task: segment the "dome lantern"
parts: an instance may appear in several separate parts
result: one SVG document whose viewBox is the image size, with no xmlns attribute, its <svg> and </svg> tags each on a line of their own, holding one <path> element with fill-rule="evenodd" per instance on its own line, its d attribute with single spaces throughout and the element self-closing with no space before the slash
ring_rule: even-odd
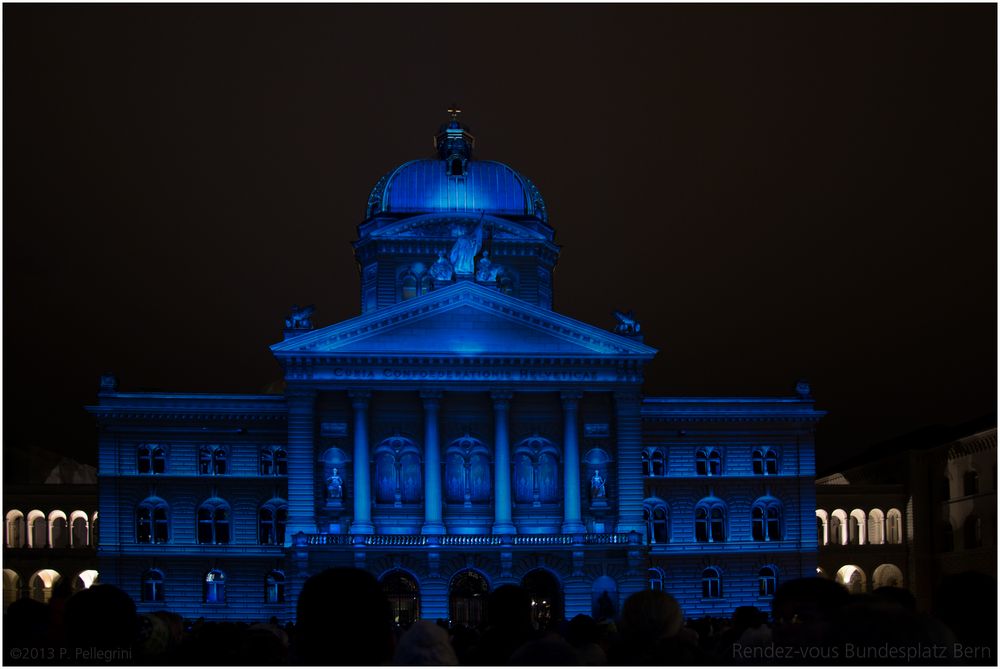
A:
<svg viewBox="0 0 1000 669">
<path fill-rule="evenodd" d="M 441 160 L 445 161 L 448 176 L 465 176 L 475 143 L 475 139 L 467 127 L 462 125 L 458 120 L 458 115 L 462 112 L 454 102 L 448 111 L 451 116 L 450 121 L 441 127 L 434 139 L 434 146 Z"/>
</svg>

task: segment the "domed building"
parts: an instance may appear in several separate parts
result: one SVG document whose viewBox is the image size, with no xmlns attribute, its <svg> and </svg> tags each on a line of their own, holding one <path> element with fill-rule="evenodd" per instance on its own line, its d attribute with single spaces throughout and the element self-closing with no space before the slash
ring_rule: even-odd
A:
<svg viewBox="0 0 1000 669">
<path fill-rule="evenodd" d="M 500 584 L 519 583 L 531 590 L 538 625 L 574 615 L 615 616 L 627 596 L 646 587 L 671 591 L 689 617 L 730 615 L 738 604 L 766 608 L 780 581 L 815 574 L 813 433 L 820 416 L 804 383 L 788 398 L 642 397 L 643 368 L 657 355 L 629 314 L 611 332 L 552 311 L 552 271 L 560 255 L 543 197 L 530 179 L 506 165 L 475 156 L 475 138 L 454 114 L 435 136 L 436 158 L 408 161 L 380 177 L 369 195 L 353 250 L 361 271 L 360 315 L 341 323 L 314 329 L 310 309 L 297 309 L 286 319 L 284 340 L 270 348 L 286 375 L 283 395 L 206 395 L 124 392 L 107 376 L 92 412 L 100 425 L 100 580 L 126 588 L 142 610 L 170 609 L 192 617 L 243 620 L 293 617 L 298 593 L 307 577 L 330 566 L 357 566 L 379 577 L 401 624 L 423 617 L 474 625 L 482 621 L 487 593 Z"/>
</svg>

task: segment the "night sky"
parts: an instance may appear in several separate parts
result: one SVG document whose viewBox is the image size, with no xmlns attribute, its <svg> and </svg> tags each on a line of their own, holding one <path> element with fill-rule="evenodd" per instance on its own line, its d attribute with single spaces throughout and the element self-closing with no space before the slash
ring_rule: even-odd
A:
<svg viewBox="0 0 1000 669">
<path fill-rule="evenodd" d="M 4 447 L 45 447 L 88 462 L 96 461 L 96 429 L 82 406 L 95 402 L 100 373 L 114 370 L 124 390 L 260 392 L 282 375 L 267 346 L 278 341 L 289 305 L 315 303 L 319 327 L 359 314 L 359 279 L 351 248 L 370 188 L 382 174 L 405 160 L 432 156 L 431 138 L 454 100 L 478 140 L 476 157 L 504 161 L 537 183 L 563 250 L 555 275 L 555 310 L 610 329 L 613 309 L 634 310 L 658 356 L 647 370 L 648 395 L 790 395 L 798 378 L 809 379 L 819 408 L 829 411 L 818 432 L 819 466 L 829 466 L 872 443 L 928 424 L 961 422 L 995 411 L 997 357 L 996 5 L 682 6 L 395 6 L 3 5 L 3 155 Z"/>
</svg>

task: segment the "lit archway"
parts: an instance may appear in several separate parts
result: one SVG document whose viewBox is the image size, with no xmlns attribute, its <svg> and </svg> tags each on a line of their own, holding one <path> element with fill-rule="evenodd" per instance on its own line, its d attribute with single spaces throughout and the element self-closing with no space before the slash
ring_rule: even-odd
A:
<svg viewBox="0 0 1000 669">
<path fill-rule="evenodd" d="M 73 581 L 73 590 L 78 591 L 87 589 L 98 582 L 98 571 L 93 569 L 81 571 Z"/>
<path fill-rule="evenodd" d="M 3 569 L 3 607 L 5 612 L 9 605 L 18 599 L 20 595 L 21 585 L 21 578 L 15 571 L 8 569 Z"/>
<path fill-rule="evenodd" d="M 474 569 L 467 569 L 457 573 L 452 579 L 449 588 L 449 613 L 452 623 L 466 625 L 474 628 L 479 626 L 484 620 L 486 615 L 486 599 L 490 588 L 487 580 L 484 575 Z"/>
<path fill-rule="evenodd" d="M 534 622 L 539 630 L 547 630 L 550 625 L 562 620 L 563 616 L 563 606 L 561 589 L 557 577 L 547 569 L 537 568 L 530 571 L 523 577 L 521 585 L 530 592 L 532 599 L 532 617 Z"/>
<path fill-rule="evenodd" d="M 860 594 L 866 591 L 867 578 L 863 570 L 856 565 L 845 565 L 840 568 L 836 575 L 835 580 L 846 587 L 853 594 Z"/>
<path fill-rule="evenodd" d="M 890 563 L 877 566 L 873 572 L 872 579 L 873 590 L 884 586 L 903 588 L 903 575 L 901 569 L 895 565 Z"/>
<path fill-rule="evenodd" d="M 33 574 L 29 580 L 29 596 L 35 600 L 46 604 L 51 598 L 53 589 L 58 582 L 61 576 L 57 571 L 50 569 L 42 569 Z"/>
</svg>

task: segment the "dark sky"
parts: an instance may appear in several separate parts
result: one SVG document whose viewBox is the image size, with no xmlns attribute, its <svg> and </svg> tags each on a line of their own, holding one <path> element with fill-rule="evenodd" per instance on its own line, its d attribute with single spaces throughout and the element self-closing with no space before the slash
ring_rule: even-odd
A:
<svg viewBox="0 0 1000 669">
<path fill-rule="evenodd" d="M 820 465 L 830 465 L 871 443 L 927 424 L 960 422 L 995 410 L 997 362 L 996 5 L 676 6 L 397 6 L 3 5 L 4 446 L 42 446 L 93 462 L 96 431 L 81 406 L 95 401 L 100 372 L 115 370 L 124 389 L 258 392 L 281 375 L 267 345 L 280 340 L 282 321 L 292 303 L 317 303 L 317 325 L 333 324 L 359 312 L 358 275 L 351 249 L 371 185 L 398 162 L 431 155 L 431 137 L 454 99 L 478 139 L 477 157 L 505 161 L 531 178 L 544 194 L 563 253 L 555 274 L 556 310 L 610 328 L 612 309 L 634 309 L 650 343 L 661 351 L 647 372 L 646 393 L 677 395 L 789 395 L 800 376 L 811 381 L 818 406 L 830 412 L 818 431 Z"/>
</svg>

